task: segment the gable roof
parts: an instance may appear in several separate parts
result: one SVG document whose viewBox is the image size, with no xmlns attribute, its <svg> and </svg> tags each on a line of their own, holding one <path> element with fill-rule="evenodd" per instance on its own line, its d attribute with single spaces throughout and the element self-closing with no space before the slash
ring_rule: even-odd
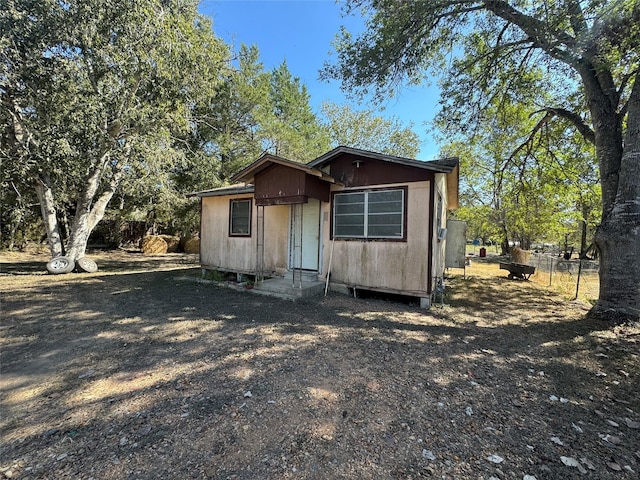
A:
<svg viewBox="0 0 640 480">
<path fill-rule="evenodd" d="M 441 173 L 451 173 L 458 164 L 460 160 L 456 157 L 452 157 L 431 161 L 424 161 L 402 157 L 385 154 L 344 146 L 340 146 L 319 157 L 308 164 L 309 167 L 321 168 L 332 162 L 338 155 L 346 154 L 370 158 L 390 163 L 398 164 Z"/>
<path fill-rule="evenodd" d="M 363 150 L 350 147 L 340 146 L 306 164 L 293 161 L 271 154 L 265 154 L 232 177 L 232 180 L 239 183 L 232 185 L 189 194 L 190 197 L 207 197 L 255 193 L 253 182 L 255 175 L 274 165 L 281 165 L 301 171 L 328 183 L 341 183 L 320 169 L 329 164 L 339 156 L 345 154 L 379 160 L 385 162 L 417 168 L 447 174 L 448 195 L 450 208 L 457 208 L 458 204 L 459 158 L 451 157 L 430 161 L 424 161 Z"/>
<path fill-rule="evenodd" d="M 335 183 L 335 179 L 319 169 L 314 167 L 309 164 L 305 164 L 293 161 L 267 153 L 263 155 L 257 160 L 233 176 L 231 180 L 237 182 L 242 182 L 247 183 L 252 182 L 255 175 L 275 164 L 284 165 L 284 166 L 299 170 L 323 180 L 331 183 Z"/>
</svg>

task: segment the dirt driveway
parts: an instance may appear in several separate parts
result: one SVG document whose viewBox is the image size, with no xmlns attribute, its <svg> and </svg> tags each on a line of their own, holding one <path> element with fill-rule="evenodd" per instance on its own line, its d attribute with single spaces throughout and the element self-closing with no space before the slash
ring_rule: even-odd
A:
<svg viewBox="0 0 640 480">
<path fill-rule="evenodd" d="M 496 265 L 477 264 L 469 269 L 470 279 L 455 276 L 447 283 L 448 305 L 424 311 L 407 304 L 357 299 L 337 295 L 294 303 L 196 282 L 199 272 L 191 256 L 146 257 L 120 254 L 96 258 L 101 270 L 95 274 L 44 275 L 42 258 L 4 255 L 0 287 L 2 297 L 0 405 L 0 477 L 28 479 L 414 479 L 632 479 L 640 474 L 640 399 L 638 394 L 640 328 L 611 328 L 582 319 L 588 307 L 561 298 L 533 284 L 508 280 Z"/>
</svg>

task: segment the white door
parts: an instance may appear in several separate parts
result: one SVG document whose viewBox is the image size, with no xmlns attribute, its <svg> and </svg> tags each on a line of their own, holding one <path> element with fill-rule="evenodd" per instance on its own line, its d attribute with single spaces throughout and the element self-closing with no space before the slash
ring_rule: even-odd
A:
<svg viewBox="0 0 640 480">
<path fill-rule="evenodd" d="M 295 208 L 300 206 L 292 205 L 292 210 L 290 232 L 290 267 L 295 268 L 300 268 L 299 255 L 301 255 L 302 263 L 302 269 L 307 270 L 318 271 L 319 262 L 320 228 L 320 201 L 315 199 L 309 199 L 308 203 L 302 204 L 302 229 L 299 225 L 295 225 L 295 222 L 300 222 L 300 216 L 293 214 Z"/>
</svg>

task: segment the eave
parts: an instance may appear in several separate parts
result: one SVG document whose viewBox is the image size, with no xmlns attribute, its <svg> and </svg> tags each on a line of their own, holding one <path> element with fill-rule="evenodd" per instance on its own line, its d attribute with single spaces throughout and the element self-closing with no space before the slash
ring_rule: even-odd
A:
<svg viewBox="0 0 640 480">
<path fill-rule="evenodd" d="M 317 177 L 322 180 L 331 183 L 337 183 L 334 178 L 317 168 L 312 167 L 308 164 L 304 164 L 285 159 L 271 154 L 264 154 L 263 156 L 233 176 L 231 180 L 235 182 L 252 183 L 255 176 L 261 172 L 275 164 L 281 165 L 298 170 L 302 171 L 309 175 Z"/>
<path fill-rule="evenodd" d="M 308 166 L 318 168 L 322 168 L 327 165 L 338 156 L 345 154 L 374 159 L 389 163 L 393 163 L 436 172 L 441 173 L 451 173 L 458 164 L 460 160 L 456 157 L 451 157 L 430 161 L 424 161 L 374 152 L 372 152 L 351 147 L 339 146 L 309 163 Z"/>
</svg>

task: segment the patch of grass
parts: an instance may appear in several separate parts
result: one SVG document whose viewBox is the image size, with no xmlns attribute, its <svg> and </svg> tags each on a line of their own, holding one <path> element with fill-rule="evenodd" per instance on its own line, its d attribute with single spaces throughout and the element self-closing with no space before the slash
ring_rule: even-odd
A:
<svg viewBox="0 0 640 480">
<path fill-rule="evenodd" d="M 221 282 L 225 281 L 227 278 L 227 273 L 216 270 L 204 270 L 203 268 L 202 277 L 203 279 L 212 281 Z"/>
</svg>

